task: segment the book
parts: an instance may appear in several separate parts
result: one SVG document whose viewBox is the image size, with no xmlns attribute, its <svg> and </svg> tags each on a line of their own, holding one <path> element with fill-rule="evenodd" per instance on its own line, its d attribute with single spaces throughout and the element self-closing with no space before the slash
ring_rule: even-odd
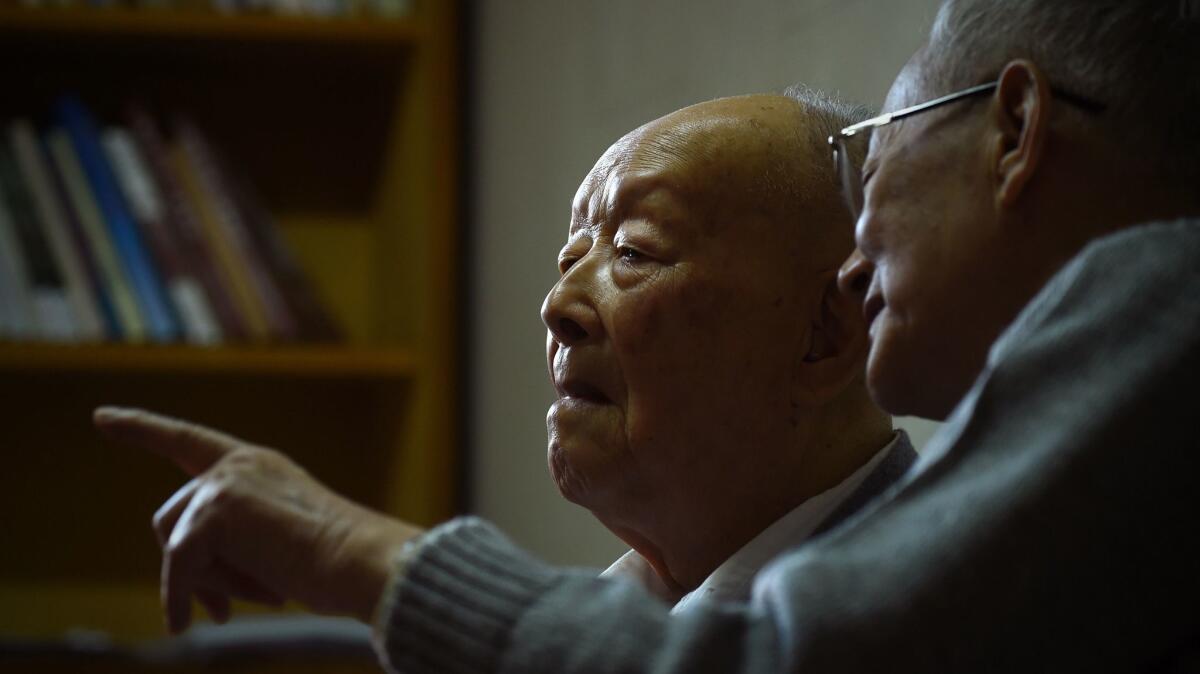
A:
<svg viewBox="0 0 1200 674">
<path fill-rule="evenodd" d="M 28 281 L 29 299 L 33 310 L 36 336 L 47 341 L 72 341 L 75 337 L 75 326 L 63 279 L 45 236 L 45 228 L 41 222 L 17 161 L 14 149 L 6 139 L 0 138 L 0 187 L 19 248 L 19 254 L 24 256 L 24 266 Z"/>
<path fill-rule="evenodd" d="M 254 341 L 267 341 L 270 337 L 270 331 L 261 302 L 251 285 L 246 261 L 233 247 L 233 243 L 228 237 L 212 195 L 205 185 L 188 149 L 182 142 L 177 140 L 170 150 L 171 160 L 190 203 L 196 212 L 207 244 L 212 251 L 223 285 L 228 288 L 240 315 L 245 319 L 248 337 Z"/>
<path fill-rule="evenodd" d="M 164 200 L 166 222 L 179 249 L 180 262 L 202 286 L 225 340 L 244 341 L 249 335 L 245 319 L 241 316 L 229 289 L 223 281 L 212 251 L 207 242 L 203 227 L 175 168 L 170 153 L 157 125 L 143 106 L 138 103 L 130 103 L 126 108 L 126 120 Z"/>
<path fill-rule="evenodd" d="M 187 341 L 196 344 L 209 345 L 221 342 L 221 331 L 210 307 L 203 286 L 191 275 L 166 224 L 166 209 L 158 188 L 129 131 L 123 128 L 111 127 L 103 131 L 101 140 L 127 202 L 145 240 L 149 245 L 180 319 Z"/>
<path fill-rule="evenodd" d="M 343 335 L 330 313 L 319 300 L 311 283 L 285 241 L 277 225 L 248 182 L 229 167 L 222 157 L 216 156 L 216 167 L 226 178 L 225 183 L 233 200 L 242 214 L 249 233 L 263 263 L 275 282 L 296 321 L 297 338 L 305 341 L 320 342 L 334 342 L 342 339 Z"/>
<path fill-rule="evenodd" d="M 20 304 L 22 300 L 15 280 L 17 277 L 13 269 L 9 267 L 8 256 L 12 249 L 5 249 L 4 242 L 0 239 L 0 341 L 13 338 L 19 333 L 19 316 Z"/>
<path fill-rule="evenodd" d="M 74 318 L 75 338 L 86 341 L 99 341 L 105 337 L 105 324 L 77 245 L 70 230 L 62 196 L 56 189 L 47 157 L 39 143 L 34 125 L 27 119 L 13 120 L 9 127 L 10 138 L 22 173 L 25 178 L 46 237 L 63 278 L 67 298 Z"/>
<path fill-rule="evenodd" d="M 116 251 L 72 142 L 63 129 L 53 128 L 47 133 L 45 142 L 59 172 L 72 209 L 84 234 L 81 240 L 88 254 L 94 260 L 100 282 L 97 286 L 111 304 L 113 338 L 136 342 L 146 341 L 146 327 L 125 272 L 118 259 Z"/>
<path fill-rule="evenodd" d="M 17 236 L 15 225 L 3 195 L 0 193 L 0 308 L 4 322 L 4 337 L 16 340 L 26 340 L 36 336 L 37 328 L 30 296 L 31 291 L 28 274 Z"/>
<path fill-rule="evenodd" d="M 193 167 L 202 188 L 206 193 L 214 215 L 214 220 L 241 268 L 245 270 L 246 279 L 261 308 L 271 337 L 286 340 L 295 340 L 298 333 L 296 321 L 263 257 L 242 209 L 234 198 L 231 181 L 211 144 L 198 127 L 186 118 L 178 118 L 177 123 L 178 139 Z"/>
<path fill-rule="evenodd" d="M 46 135 L 42 135 L 39 139 L 40 154 L 46 159 L 46 164 L 53 194 L 61 208 L 70 241 L 78 255 L 85 277 L 87 287 L 98 311 L 102 327 L 102 339 L 115 340 L 121 339 L 121 329 L 114 306 L 104 287 L 104 282 L 97 262 L 94 258 L 85 232 L 73 205 L 72 197 L 67 188 L 64 177 L 53 156 Z"/>
<path fill-rule="evenodd" d="M 59 98 L 54 107 L 55 118 L 65 129 L 76 152 L 112 239 L 113 244 L 126 271 L 138 306 L 145 318 L 148 335 L 156 342 L 171 342 L 181 337 L 181 329 L 158 273 L 148 253 L 117 184 L 116 179 L 101 147 L 96 125 L 90 113 L 76 97 L 67 95 Z"/>
</svg>

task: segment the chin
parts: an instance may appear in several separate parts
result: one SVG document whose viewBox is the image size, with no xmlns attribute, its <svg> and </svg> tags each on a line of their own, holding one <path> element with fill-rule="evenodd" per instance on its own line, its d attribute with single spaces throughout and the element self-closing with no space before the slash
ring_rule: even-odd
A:
<svg viewBox="0 0 1200 674">
<path fill-rule="evenodd" d="M 547 461 L 550 474 L 561 496 L 569 502 L 587 507 L 588 481 L 584 475 L 573 466 L 569 451 L 560 444 L 552 442 L 548 449 Z"/>
<path fill-rule="evenodd" d="M 548 448 L 547 461 L 550 475 L 560 495 L 567 501 L 591 511 L 595 516 L 610 515 L 620 512 L 636 501 L 633 488 L 637 476 L 628 472 L 628 464 L 621 459 L 619 455 L 596 450 L 596 446 L 584 441 L 578 445 L 560 440 L 551 440 Z"/>
<path fill-rule="evenodd" d="M 905 347 L 910 346 L 886 326 L 879 326 L 885 329 L 880 330 L 872 341 L 866 372 L 866 383 L 872 399 L 882 409 L 895 416 L 913 416 L 940 421 L 947 417 L 957 403 L 958 395 L 947 401 L 945 396 L 939 394 L 944 388 L 939 380 L 942 373 L 935 359 L 933 363 L 924 363 L 917 350 Z"/>
<path fill-rule="evenodd" d="M 548 444 L 547 461 L 550 474 L 563 498 L 588 509 L 605 500 L 606 496 L 617 490 L 627 474 L 622 471 L 630 467 L 623 455 L 625 451 L 624 422 L 620 410 L 612 405 L 600 405 L 567 399 L 554 402 L 547 415 Z"/>
</svg>

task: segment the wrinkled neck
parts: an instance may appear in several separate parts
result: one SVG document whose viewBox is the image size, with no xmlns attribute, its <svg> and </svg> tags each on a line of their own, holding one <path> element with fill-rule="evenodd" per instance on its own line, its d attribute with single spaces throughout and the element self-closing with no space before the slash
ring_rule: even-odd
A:
<svg viewBox="0 0 1200 674">
<path fill-rule="evenodd" d="M 682 481 L 684 488 L 656 495 L 655 503 L 639 504 L 633 517 L 614 521 L 601 517 L 601 521 L 649 562 L 667 587 L 682 592 L 694 590 L 718 567 L 775 522 L 813 497 L 844 482 L 892 440 L 891 418 L 872 406 L 863 389 L 862 400 L 846 398 L 841 408 L 824 409 L 798 425 L 796 443 L 784 444 L 758 463 L 752 477 L 742 476 L 723 484 L 693 485 Z"/>
</svg>

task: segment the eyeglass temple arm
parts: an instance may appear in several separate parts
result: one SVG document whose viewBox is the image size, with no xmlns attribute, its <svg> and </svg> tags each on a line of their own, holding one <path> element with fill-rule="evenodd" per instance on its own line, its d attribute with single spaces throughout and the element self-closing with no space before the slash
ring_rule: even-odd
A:
<svg viewBox="0 0 1200 674">
<path fill-rule="evenodd" d="M 847 139 L 864 130 L 876 128 L 886 125 L 896 120 L 968 97 L 991 91 L 997 87 L 999 82 L 995 81 L 976 86 L 910 107 L 888 113 L 866 120 L 845 128 L 836 136 L 830 138 L 831 143 L 839 139 Z M 1104 111 L 1108 106 L 1055 87 L 1051 87 L 1052 94 L 1084 110 L 1096 113 Z"/>
</svg>

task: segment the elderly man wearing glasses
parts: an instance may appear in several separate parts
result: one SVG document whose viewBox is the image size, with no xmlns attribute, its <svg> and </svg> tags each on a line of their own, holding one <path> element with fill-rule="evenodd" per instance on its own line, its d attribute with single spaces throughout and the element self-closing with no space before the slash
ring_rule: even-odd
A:
<svg viewBox="0 0 1200 674">
<path fill-rule="evenodd" d="M 705 604 L 676 617 L 641 588 L 540 564 L 479 520 L 462 520 L 433 531 L 399 558 L 385 603 L 385 648 L 397 670 L 423 672 L 731 672 L 1194 671 L 1200 649 L 1194 524 L 1200 456 L 1193 419 L 1200 368 L 1200 129 L 1200 30 L 1191 1 L 1155 0 L 947 0 L 926 45 L 900 73 L 886 100 L 891 114 L 833 135 L 845 194 L 856 217 L 858 252 L 841 268 L 840 289 L 861 301 L 872 339 L 866 381 L 886 409 L 947 419 L 915 467 L 883 498 L 823 537 L 782 556 L 757 576 L 749 601 Z M 861 137 L 871 129 L 870 151 L 861 178 L 843 161 L 845 137 Z"/>
</svg>

